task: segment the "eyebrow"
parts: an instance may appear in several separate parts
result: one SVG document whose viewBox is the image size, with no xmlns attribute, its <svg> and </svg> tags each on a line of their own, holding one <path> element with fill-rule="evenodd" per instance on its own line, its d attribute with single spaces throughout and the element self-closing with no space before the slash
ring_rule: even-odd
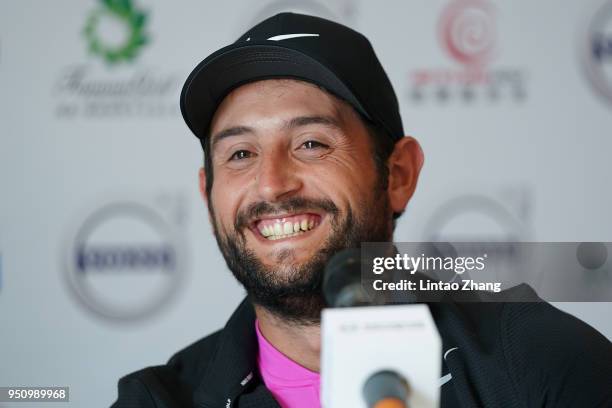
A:
<svg viewBox="0 0 612 408">
<path fill-rule="evenodd" d="M 332 128 L 341 129 L 340 122 L 335 118 L 330 116 L 320 115 L 315 115 L 313 116 L 304 116 L 296 117 L 290 120 L 285 126 L 288 129 L 293 129 L 298 127 L 310 125 L 315 124 L 323 125 Z"/>
<path fill-rule="evenodd" d="M 339 130 L 343 129 L 342 128 L 339 120 L 331 116 L 321 115 L 315 115 L 311 116 L 301 116 L 293 118 L 283 125 L 283 129 L 288 130 L 315 124 L 321 125 Z M 241 135 L 249 133 L 255 133 L 253 128 L 245 126 L 235 126 L 223 130 L 213 135 L 211 141 L 212 149 L 222 140 L 229 137 Z"/>
<path fill-rule="evenodd" d="M 252 128 L 244 126 L 237 126 L 228 128 L 221 131 L 212 136 L 211 139 L 212 143 L 211 144 L 212 149 L 222 140 L 229 137 L 241 135 L 247 133 L 254 133 L 254 130 Z"/>
</svg>

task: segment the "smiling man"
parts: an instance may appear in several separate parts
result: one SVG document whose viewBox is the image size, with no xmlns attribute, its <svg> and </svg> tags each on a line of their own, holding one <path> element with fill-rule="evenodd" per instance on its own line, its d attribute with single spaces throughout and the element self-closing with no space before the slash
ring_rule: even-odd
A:
<svg viewBox="0 0 612 408">
<path fill-rule="evenodd" d="M 117 407 L 319 407 L 320 317 L 324 303 L 321 286 L 324 267 L 330 258 L 341 249 L 359 247 L 361 242 L 391 241 L 396 221 L 414 193 L 424 157 L 417 140 L 404 136 L 396 95 L 367 38 L 351 29 L 323 19 L 284 12 L 255 26 L 234 43 L 212 54 L 195 68 L 186 82 L 180 99 L 183 117 L 204 148 L 204 165 L 200 172 L 200 186 L 218 244 L 230 270 L 249 294 L 222 329 L 175 354 L 167 365 L 147 368 L 120 379 Z M 453 380 L 441 389 L 441 407 L 604 406 L 610 401 L 612 354 L 609 342 L 590 327 L 542 302 L 524 305 L 480 304 L 430 304 L 430 308 L 445 346 L 444 378 Z"/>
<path fill-rule="evenodd" d="M 299 80 L 271 79 L 244 85 L 230 92 L 220 105 L 211 123 L 211 138 L 205 141 L 210 162 L 200 173 L 202 192 L 207 201 L 217 240 L 231 270 L 247 290 L 257 307 L 262 331 L 273 330 L 278 319 L 299 323 L 317 323 L 323 305 L 320 290 L 322 271 L 329 258 L 343 248 L 356 247 L 363 241 L 389 241 L 392 235 L 393 212 L 402 211 L 414 190 L 423 155 L 414 138 L 402 138 L 389 158 L 390 170 L 376 167 L 375 151 L 380 143 L 376 137 L 388 138 L 384 134 L 376 135 L 348 104 L 314 85 Z"/>
</svg>

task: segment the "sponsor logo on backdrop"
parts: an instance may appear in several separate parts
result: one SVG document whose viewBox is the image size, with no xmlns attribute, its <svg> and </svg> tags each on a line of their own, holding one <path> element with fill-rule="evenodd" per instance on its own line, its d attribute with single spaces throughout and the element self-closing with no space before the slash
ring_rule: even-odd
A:
<svg viewBox="0 0 612 408">
<path fill-rule="evenodd" d="M 418 68 L 409 72 L 407 95 L 411 103 L 418 104 L 430 101 L 467 103 L 480 100 L 491 102 L 501 100 L 521 101 L 526 98 L 526 75 L 524 69 L 496 65 L 495 60 L 499 53 L 498 44 L 499 37 L 496 22 L 496 10 L 493 4 L 486 0 L 451 0 L 440 13 L 438 24 L 438 42 L 443 52 L 454 66 L 431 68 Z"/>
<path fill-rule="evenodd" d="M 511 267 L 517 269 L 517 277 L 526 272 L 519 269 L 525 262 L 525 254 L 521 253 L 521 247 L 519 243 L 529 241 L 530 232 L 529 223 L 529 212 L 533 201 L 527 186 L 509 186 L 505 188 L 492 191 L 488 194 L 478 193 L 471 194 L 465 193 L 447 198 L 433 212 L 426 223 L 423 233 L 423 241 L 432 245 L 427 251 L 438 255 L 457 256 L 456 249 L 449 243 L 454 242 L 472 243 L 462 247 L 462 256 L 480 256 L 494 247 L 496 254 L 489 253 L 488 273 L 494 274 L 498 270 L 506 270 Z M 458 279 L 455 273 L 437 276 L 440 280 L 449 281 Z"/>
<path fill-rule="evenodd" d="M 608 0 L 601 5 L 591 17 L 587 25 L 586 31 L 580 46 L 582 51 L 582 59 L 584 70 L 589 81 L 596 93 L 609 103 L 612 104 L 612 1 Z"/>
<path fill-rule="evenodd" d="M 76 221 L 76 225 L 69 237 L 65 255 L 65 271 L 70 290 L 82 306 L 99 316 L 117 321 L 132 321 L 153 315 L 172 299 L 181 285 L 185 268 L 185 251 L 180 225 L 182 221 L 176 215 L 184 212 L 180 202 L 166 202 L 167 206 L 174 207 L 171 214 L 159 206 L 140 200 L 117 200 L 98 205 Z"/>
<path fill-rule="evenodd" d="M 55 115 L 61 118 L 112 118 L 153 117 L 160 118 L 177 115 L 178 111 L 176 96 L 181 83 L 178 75 L 163 69 L 163 60 L 159 60 L 160 68 L 148 63 L 145 55 L 152 41 L 149 21 L 150 11 L 142 8 L 132 0 L 99 0 L 85 18 L 81 30 L 75 29 L 75 35 L 80 35 L 84 56 L 82 60 L 69 63 L 58 72 L 52 93 L 55 100 Z"/>
<path fill-rule="evenodd" d="M 107 63 L 112 64 L 123 61 L 132 61 L 141 49 L 148 41 L 148 34 L 146 30 L 147 13 L 142 10 L 136 9 L 130 0 L 124 1 L 103 0 L 103 7 L 100 7 L 91 12 L 85 26 L 84 33 L 88 46 L 90 52 L 103 58 Z M 114 20 L 114 24 L 120 24 L 123 32 L 123 38 L 119 41 L 110 42 L 101 34 L 101 27 L 105 19 L 109 19 Z"/>
</svg>

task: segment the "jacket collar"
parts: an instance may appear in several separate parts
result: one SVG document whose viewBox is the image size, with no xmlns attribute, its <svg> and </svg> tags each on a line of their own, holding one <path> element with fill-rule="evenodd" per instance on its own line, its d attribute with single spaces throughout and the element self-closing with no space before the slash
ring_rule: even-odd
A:
<svg viewBox="0 0 612 408">
<path fill-rule="evenodd" d="M 256 361 L 257 349 L 257 341 L 255 329 L 255 314 L 254 309 L 249 299 L 245 298 L 229 319 L 226 325 L 219 335 L 215 352 L 205 371 L 200 384 L 194 392 L 194 402 L 197 407 L 232 407 L 235 399 L 253 383 L 258 382 Z"/>
</svg>

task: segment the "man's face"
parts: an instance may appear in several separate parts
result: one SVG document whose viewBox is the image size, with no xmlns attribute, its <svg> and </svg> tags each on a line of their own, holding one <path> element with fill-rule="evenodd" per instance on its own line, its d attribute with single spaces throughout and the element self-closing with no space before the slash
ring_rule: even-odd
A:
<svg viewBox="0 0 612 408">
<path fill-rule="evenodd" d="M 208 202 L 216 238 L 228 265 L 239 281 L 244 285 L 254 301 L 285 318 L 303 321 L 317 321 L 322 305 L 321 284 L 324 265 L 333 254 L 346 247 L 358 247 L 361 241 L 388 241 L 391 236 L 391 210 L 374 162 L 372 142 L 362 121 L 349 106 L 313 85 L 293 80 L 267 80 L 241 86 L 229 94 L 220 105 L 212 121 L 210 146 L 214 179 Z"/>
</svg>

